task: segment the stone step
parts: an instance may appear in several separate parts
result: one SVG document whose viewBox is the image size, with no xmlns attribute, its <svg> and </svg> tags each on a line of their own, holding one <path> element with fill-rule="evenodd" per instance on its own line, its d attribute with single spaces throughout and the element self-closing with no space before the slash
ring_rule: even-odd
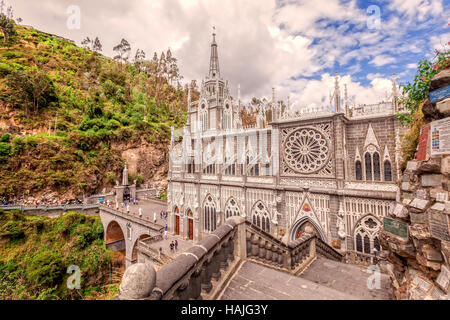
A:
<svg viewBox="0 0 450 320">
<path fill-rule="evenodd" d="M 249 261 L 245 261 L 240 269 L 237 271 L 224 291 L 221 300 L 357 300 L 362 298 L 336 290 L 313 282 L 309 280 L 298 277 L 263 266 Z"/>
<path fill-rule="evenodd" d="M 386 300 L 390 299 L 389 292 L 390 284 L 390 280 L 387 274 L 380 273 L 380 285 L 377 290 L 375 282 L 370 281 L 368 286 L 368 279 L 374 279 L 374 273 L 366 267 L 347 264 L 326 259 L 322 257 L 319 257 L 302 273 L 301 278 L 308 280 L 317 284 L 323 286 L 358 297 L 361 299 L 376 300 Z"/>
</svg>

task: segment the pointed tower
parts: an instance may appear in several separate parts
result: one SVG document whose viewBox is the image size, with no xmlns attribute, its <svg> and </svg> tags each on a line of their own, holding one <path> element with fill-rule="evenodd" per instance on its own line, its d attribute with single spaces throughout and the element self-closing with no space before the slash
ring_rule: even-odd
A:
<svg viewBox="0 0 450 320">
<path fill-rule="evenodd" d="M 338 72 L 336 72 L 335 79 L 335 85 L 334 98 L 335 108 L 335 112 L 341 112 L 340 99 L 340 94 L 339 79 Z"/>
<path fill-rule="evenodd" d="M 344 87 L 344 93 L 345 113 L 348 118 L 349 116 L 349 104 L 348 95 L 347 84 L 345 84 Z"/>
<path fill-rule="evenodd" d="M 211 46 L 210 68 L 209 73 L 209 77 L 212 78 L 216 78 L 214 77 L 220 78 L 219 58 L 218 57 L 218 48 L 215 37 L 216 35 L 215 31 L 215 27 L 214 26 L 213 39 Z"/>
<path fill-rule="evenodd" d="M 397 99 L 398 97 L 398 93 L 396 81 L 396 75 L 397 74 L 393 73 L 392 80 L 392 103 L 393 111 L 396 112 L 398 111 L 398 103 Z"/>
</svg>

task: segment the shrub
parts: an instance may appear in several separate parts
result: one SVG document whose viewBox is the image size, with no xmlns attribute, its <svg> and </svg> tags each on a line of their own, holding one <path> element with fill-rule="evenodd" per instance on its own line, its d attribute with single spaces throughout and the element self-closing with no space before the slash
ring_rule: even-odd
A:
<svg viewBox="0 0 450 320">
<path fill-rule="evenodd" d="M 0 142 L 0 160 L 4 160 L 8 158 L 10 154 L 11 150 L 11 145 L 7 143 L 3 142 Z"/>
<path fill-rule="evenodd" d="M 10 141 L 10 135 L 6 133 L 7 134 L 3 134 L 0 138 L 0 142 L 2 142 L 9 143 Z"/>
<path fill-rule="evenodd" d="M 60 281 L 62 277 L 63 273 L 63 266 L 61 254 L 54 252 L 47 248 L 43 248 L 33 255 L 29 264 L 27 268 L 27 273 L 26 275 L 29 281 L 36 285 L 43 286 L 48 285 L 50 286 Z"/>
<path fill-rule="evenodd" d="M 19 58 L 23 56 L 23 53 L 22 52 L 8 51 L 4 53 L 3 54 L 2 56 L 7 59 L 12 59 Z"/>
</svg>

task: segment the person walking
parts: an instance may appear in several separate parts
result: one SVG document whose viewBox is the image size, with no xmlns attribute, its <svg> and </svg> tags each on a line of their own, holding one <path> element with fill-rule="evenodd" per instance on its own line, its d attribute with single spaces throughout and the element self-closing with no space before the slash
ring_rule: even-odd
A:
<svg viewBox="0 0 450 320">
<path fill-rule="evenodd" d="M 119 205 L 117 201 L 116 202 L 116 208 L 117 212 L 119 209 Z"/>
<path fill-rule="evenodd" d="M 142 218 L 142 208 L 139 208 L 139 218 Z"/>
<path fill-rule="evenodd" d="M 174 249 L 174 242 L 172 241 L 169 246 L 170 248 L 170 252 L 173 253 Z"/>
<path fill-rule="evenodd" d="M 174 245 L 175 251 L 179 250 L 178 249 L 178 242 L 179 241 L 175 240 Z"/>
<path fill-rule="evenodd" d="M 126 210 L 127 210 L 127 214 L 131 213 L 130 212 L 130 208 L 129 205 L 127 205 Z"/>
<path fill-rule="evenodd" d="M 156 212 L 154 212 L 154 220 L 153 218 L 154 222 L 155 224 L 157 220 Z"/>
<path fill-rule="evenodd" d="M 164 230 L 164 239 L 167 240 L 167 230 Z"/>
</svg>

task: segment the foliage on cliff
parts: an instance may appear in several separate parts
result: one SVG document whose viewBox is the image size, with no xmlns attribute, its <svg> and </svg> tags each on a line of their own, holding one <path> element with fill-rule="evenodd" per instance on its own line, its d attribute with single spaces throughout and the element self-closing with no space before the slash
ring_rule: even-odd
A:
<svg viewBox="0 0 450 320">
<path fill-rule="evenodd" d="M 55 219 L 35 216 L 25 216 L 18 211 L 12 212 L 0 211 L 0 299 L 83 299 L 117 290 L 110 286 L 104 286 L 109 283 L 110 271 L 117 262 L 112 251 L 107 250 L 103 238 L 103 228 L 99 217 L 93 217 L 80 213 L 70 212 Z M 67 285 L 67 280 L 73 273 L 67 273 L 68 266 L 79 266 L 81 273 L 81 289 L 70 290 Z"/>
<path fill-rule="evenodd" d="M 408 130 L 403 138 L 401 149 L 403 156 L 401 167 L 405 169 L 407 161 L 413 158 L 419 141 L 420 129 L 424 124 L 422 109 L 424 103 L 428 98 L 429 90 L 431 82 L 434 76 L 444 69 L 449 67 L 450 61 L 450 52 L 447 48 L 442 51 L 435 51 L 435 56 L 430 60 L 425 59 L 419 62 L 418 68 L 414 80 L 401 87 L 403 95 L 399 102 L 405 107 L 406 112 L 402 112 L 397 115 L 401 123 L 408 127 Z"/>
<path fill-rule="evenodd" d="M 133 63 L 113 60 L 87 48 L 80 48 L 70 41 L 38 31 L 29 27 L 14 25 L 16 32 L 0 45 L 0 136 L 7 133 L 8 137 L 0 142 L 0 197 L 35 193 L 47 189 L 65 193 L 70 191 L 75 195 L 99 191 L 99 188 L 113 184 L 114 180 L 107 177 L 119 175 L 124 165 L 120 150 L 145 143 L 166 146 L 169 139 L 171 126 L 180 127 L 185 121 L 187 93 L 180 86 L 174 87 L 168 82 L 173 82 L 173 74 L 165 74 L 166 58 L 147 61 L 142 60 L 142 50 Z"/>
</svg>

